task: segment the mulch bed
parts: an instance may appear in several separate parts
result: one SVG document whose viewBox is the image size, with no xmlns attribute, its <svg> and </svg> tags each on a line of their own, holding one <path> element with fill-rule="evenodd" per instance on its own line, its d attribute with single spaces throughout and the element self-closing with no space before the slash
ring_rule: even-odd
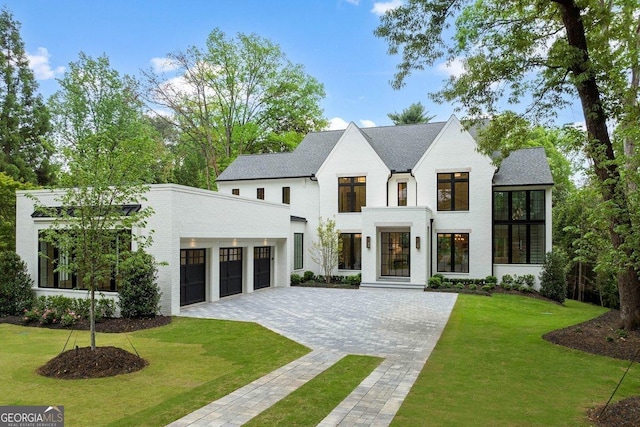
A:
<svg viewBox="0 0 640 427">
<path fill-rule="evenodd" d="M 141 370 L 149 363 L 137 355 L 120 348 L 106 346 L 108 347 L 98 347 L 93 351 L 88 347 L 71 349 L 60 354 L 36 370 L 40 375 L 62 379 L 81 379 L 106 377 L 135 372 Z M 162 326 L 169 324 L 172 318 L 168 316 L 156 316 L 149 318 L 106 318 L 96 323 L 96 332 L 116 333 L 131 332 L 139 330 Z M 23 318 L 19 316 L 0 317 L 0 322 L 32 327 L 40 327 L 52 329 L 62 329 L 89 330 L 89 322 L 85 320 L 78 321 L 73 327 L 66 327 L 59 324 L 53 324 L 41 325 L 36 322 L 24 323 Z"/>
</svg>

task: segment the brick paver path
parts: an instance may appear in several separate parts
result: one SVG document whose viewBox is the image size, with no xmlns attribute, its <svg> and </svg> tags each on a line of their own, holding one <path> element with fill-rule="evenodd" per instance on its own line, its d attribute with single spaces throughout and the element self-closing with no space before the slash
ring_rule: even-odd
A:
<svg viewBox="0 0 640 427">
<path fill-rule="evenodd" d="M 251 419 L 329 367 L 346 354 L 358 354 L 384 357 L 384 361 L 344 400 L 318 425 L 325 426 L 388 426 L 405 398 L 440 336 L 456 300 L 456 294 L 424 292 L 413 290 L 362 289 L 354 290 L 292 287 L 269 289 L 184 308 L 180 314 L 186 316 L 247 321 L 253 321 L 311 348 L 312 352 L 226 396 L 172 423 L 172 427 L 193 426 L 239 426 Z"/>
</svg>

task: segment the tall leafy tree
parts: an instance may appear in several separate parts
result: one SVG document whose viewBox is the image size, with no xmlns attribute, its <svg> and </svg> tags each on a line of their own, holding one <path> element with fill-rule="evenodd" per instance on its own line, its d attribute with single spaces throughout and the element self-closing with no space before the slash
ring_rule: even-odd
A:
<svg viewBox="0 0 640 427">
<path fill-rule="evenodd" d="M 2 147 L 0 154 L 0 170 L 17 181 L 43 185 L 51 184 L 54 179 L 54 169 L 50 161 L 53 149 L 44 138 L 49 129 L 49 115 L 41 96 L 37 92 L 38 86 L 28 60 L 20 34 L 20 24 L 5 7 L 0 13 L 0 143 Z"/>
<path fill-rule="evenodd" d="M 167 60 L 173 73 L 148 71 L 144 73 L 148 86 L 148 101 L 171 113 L 163 116 L 181 130 L 181 142 L 199 154 L 206 161 L 205 170 L 206 188 L 212 188 L 214 180 L 238 154 L 289 151 L 311 130 L 317 130 L 326 125 L 319 103 L 324 96 L 323 86 L 314 78 L 305 73 L 302 66 L 289 61 L 278 45 L 256 35 L 239 34 L 234 38 L 229 38 L 216 28 L 208 37 L 205 48 L 192 46 L 185 51 L 168 54 Z M 298 134 L 295 138 L 286 135 L 291 132 Z"/>
<path fill-rule="evenodd" d="M 608 209 L 609 235 L 615 254 L 622 323 L 627 328 L 637 328 L 640 324 L 640 283 L 638 279 L 638 235 L 625 176 L 637 174 L 631 161 L 637 157 L 634 144 L 639 134 L 631 124 L 638 121 L 638 48 L 640 41 L 639 0 L 518 0 L 507 2 L 492 0 L 408 0 L 404 5 L 386 14 L 376 31 L 377 35 L 388 40 L 390 54 L 403 53 L 393 85 L 399 88 L 410 71 L 433 65 L 437 60 L 462 61 L 466 70 L 461 75 L 452 77 L 433 98 L 457 102 L 473 117 L 492 115 L 499 111 L 504 102 L 515 104 L 528 101 L 527 115 L 536 120 L 544 118 L 575 98 L 579 99 L 588 132 L 579 145 L 591 160 L 601 194 Z M 617 150 L 608 127 L 608 121 L 617 123 L 630 153 Z M 456 28 L 452 40 L 444 39 L 450 32 L 446 30 L 453 24 Z"/>
<path fill-rule="evenodd" d="M 422 103 L 418 102 L 419 103 L 413 103 L 407 108 L 403 109 L 401 113 L 396 112 L 392 113 L 388 113 L 387 115 L 392 121 L 394 125 L 413 124 L 427 123 L 432 120 L 436 116 L 429 116 Z"/>
<path fill-rule="evenodd" d="M 80 53 L 79 61 L 70 64 L 69 70 L 59 82 L 62 88 L 49 99 L 53 122 L 53 135 L 63 157 L 65 170 L 60 179 L 61 193 L 57 198 L 58 207 L 38 206 L 54 218 L 53 226 L 46 233 L 47 240 L 68 253 L 68 264 L 58 264 L 58 270 L 77 274 L 81 282 L 89 290 L 91 302 L 91 347 L 95 350 L 95 294 L 100 284 L 110 280 L 129 248 L 123 239 L 131 241 L 126 232 L 142 225 L 151 213 L 150 209 L 122 209 L 127 205 L 141 203 L 147 190 L 146 183 L 153 178 L 154 173 L 156 140 L 148 121 L 143 117 L 143 107 L 138 86 L 135 80 L 112 69 L 106 56 L 95 59 Z M 139 249 L 149 242 L 144 237 L 132 233 Z"/>
<path fill-rule="evenodd" d="M 15 251 L 16 211 L 16 190 L 21 190 L 34 189 L 35 185 L 28 183 L 19 182 L 2 172 L 0 172 L 0 252 L 7 251 Z"/>
</svg>

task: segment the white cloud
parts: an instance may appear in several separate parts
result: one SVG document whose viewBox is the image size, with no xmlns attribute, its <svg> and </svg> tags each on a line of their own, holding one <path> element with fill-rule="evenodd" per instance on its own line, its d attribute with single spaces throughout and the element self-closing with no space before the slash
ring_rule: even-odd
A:
<svg viewBox="0 0 640 427">
<path fill-rule="evenodd" d="M 403 0 L 391 0 L 386 2 L 375 2 L 371 11 L 373 13 L 379 16 L 383 15 L 387 12 L 391 10 L 395 9 L 403 5 Z"/>
<path fill-rule="evenodd" d="M 341 118 L 337 117 L 336 117 L 329 120 L 329 125 L 327 130 L 340 130 L 344 129 L 348 126 L 348 122 L 347 122 Z"/>
<path fill-rule="evenodd" d="M 152 67 L 155 72 L 166 72 L 173 71 L 179 68 L 179 64 L 166 57 L 164 58 L 155 57 L 150 60 Z"/>
<path fill-rule="evenodd" d="M 37 80 L 47 80 L 55 78 L 55 77 L 64 73 L 65 68 L 61 66 L 54 68 L 52 68 L 49 62 L 51 56 L 46 48 L 38 46 L 36 54 L 27 54 L 30 68 L 32 69 Z"/>
<path fill-rule="evenodd" d="M 465 71 L 464 63 L 462 58 L 458 57 L 451 61 L 441 63 L 436 66 L 437 71 L 443 74 L 454 77 L 460 77 Z"/>
<path fill-rule="evenodd" d="M 360 121 L 361 127 L 367 128 L 370 127 L 376 127 L 376 125 L 373 121 L 364 119 L 361 119 Z"/>
</svg>

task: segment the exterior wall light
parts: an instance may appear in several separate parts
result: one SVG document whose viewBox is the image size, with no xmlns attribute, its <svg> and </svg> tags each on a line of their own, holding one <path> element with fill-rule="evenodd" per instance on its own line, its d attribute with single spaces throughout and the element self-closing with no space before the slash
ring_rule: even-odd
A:
<svg viewBox="0 0 640 427">
<path fill-rule="evenodd" d="M 367 236 L 366 239 L 366 248 L 368 248 L 368 250 L 371 246 L 371 240 L 370 236 Z"/>
<path fill-rule="evenodd" d="M 416 249 L 420 249 L 421 241 L 420 236 L 416 236 Z"/>
</svg>

